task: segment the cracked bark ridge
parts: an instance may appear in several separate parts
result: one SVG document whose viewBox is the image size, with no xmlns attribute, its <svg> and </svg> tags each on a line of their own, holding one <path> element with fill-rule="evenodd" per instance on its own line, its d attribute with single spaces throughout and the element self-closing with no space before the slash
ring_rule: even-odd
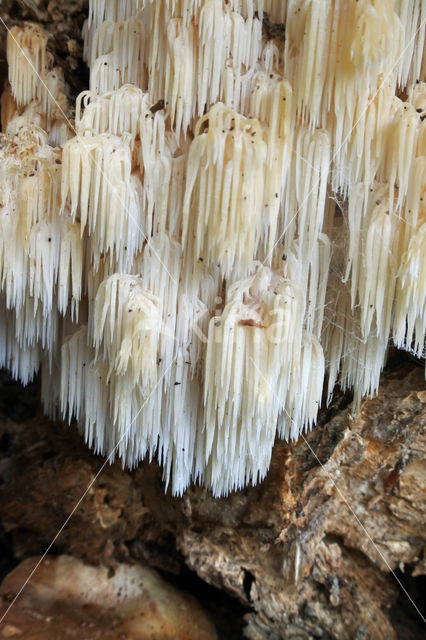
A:
<svg viewBox="0 0 426 640">
<path fill-rule="evenodd" d="M 178 538 L 178 546 L 189 564 L 206 580 L 223 586 L 241 599 L 250 600 L 254 610 L 248 617 L 246 635 L 254 640 L 271 637 L 284 638 L 332 637 L 337 638 L 396 638 L 390 619 L 389 610 L 397 595 L 396 583 L 389 572 L 405 564 L 414 566 L 413 575 L 424 573 L 426 469 L 424 463 L 426 440 L 424 427 L 426 394 L 421 370 L 414 370 L 400 378 L 401 371 L 385 376 L 378 397 L 364 403 L 357 418 L 352 421 L 346 411 L 337 414 L 327 423 L 293 446 L 279 445 L 275 448 L 273 465 L 266 481 L 262 486 L 228 499 L 226 508 L 215 508 L 207 494 L 196 491 L 186 495 L 186 512 L 191 523 Z M 200 531 L 196 524 L 201 520 L 205 524 Z"/>
<path fill-rule="evenodd" d="M 405 364 L 389 370 L 383 375 L 379 396 L 364 403 L 356 419 L 352 419 L 345 397 L 338 397 L 330 409 L 322 413 L 320 426 L 294 444 L 276 443 L 269 475 L 261 485 L 248 488 L 225 499 L 214 499 L 204 490 L 194 486 L 180 500 L 164 492 L 160 470 L 156 464 L 144 464 L 133 472 L 123 471 L 118 463 L 105 466 L 55 543 L 55 548 L 95 564 L 101 561 L 113 567 L 119 561 L 140 561 L 176 575 L 185 564 L 207 583 L 223 590 L 252 609 L 246 616 L 245 635 L 253 640 L 280 638 L 390 639 L 399 637 L 390 614 L 398 595 L 398 584 L 389 571 L 409 565 L 415 575 L 425 574 L 425 421 L 426 394 L 422 368 Z M 2 424 L 2 442 L 8 444 L 1 463 L 0 516 L 4 529 L 10 534 L 16 557 L 24 558 L 49 544 L 105 461 L 87 451 L 75 428 L 56 425 L 39 416 L 17 423 L 7 417 Z M 420 618 L 407 598 L 407 605 L 413 615 L 413 638 Z"/>
</svg>

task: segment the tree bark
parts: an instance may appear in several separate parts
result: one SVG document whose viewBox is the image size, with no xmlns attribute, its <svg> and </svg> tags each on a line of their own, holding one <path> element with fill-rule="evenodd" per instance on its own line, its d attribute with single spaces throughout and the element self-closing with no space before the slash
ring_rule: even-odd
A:
<svg viewBox="0 0 426 640">
<path fill-rule="evenodd" d="M 176 576 L 184 565 L 195 571 L 202 580 L 222 590 L 250 609 L 245 617 L 245 636 L 254 640 L 270 638 L 369 638 L 380 639 L 421 637 L 422 621 L 415 602 L 415 592 L 402 591 L 404 567 L 416 577 L 425 573 L 425 411 L 426 396 L 422 368 L 406 363 L 386 370 L 377 398 L 365 401 L 357 418 L 352 417 L 346 396 L 337 396 L 332 407 L 322 413 L 320 423 L 311 433 L 294 444 L 276 443 L 269 475 L 262 484 L 217 500 L 204 490 L 194 486 L 181 498 L 174 498 L 164 489 L 158 465 L 145 463 L 133 472 L 122 470 L 118 461 L 111 466 L 87 449 L 75 427 L 51 423 L 40 415 L 17 421 L 5 416 L 1 424 L 2 442 L 8 444 L 1 463 L 0 518 L 18 559 L 37 553 L 52 541 L 74 508 L 78 505 L 54 544 L 54 548 L 93 563 L 105 562 L 112 568 L 120 560 L 143 562 Z M 394 608 L 399 596 L 402 607 Z M 390 572 L 398 569 L 397 578 Z"/>
<path fill-rule="evenodd" d="M 253 640 L 328 638 L 341 640 L 423 638 L 424 625 L 416 596 L 417 582 L 426 574 L 425 455 L 426 450 L 424 370 L 400 355 L 383 375 L 378 396 L 363 403 L 359 415 L 352 417 L 349 397 L 337 393 L 332 406 L 320 413 L 319 426 L 293 444 L 276 443 L 269 474 L 263 483 L 218 500 L 199 487 L 191 487 L 182 498 L 174 498 L 164 487 L 158 465 L 145 463 L 133 472 L 122 469 L 119 462 L 110 465 L 87 449 L 75 426 L 53 423 L 42 416 L 35 394 L 3 382 L 0 393 L 0 521 L 16 561 L 41 552 L 54 540 L 52 551 L 71 554 L 92 564 L 104 563 L 113 569 L 118 561 L 144 562 L 176 577 L 189 568 L 203 581 L 230 595 L 223 617 L 245 615 L 244 636 Z M 59 63 L 64 67 L 72 94 L 83 88 L 80 33 L 85 2 L 18 2 L 4 0 L 0 12 L 9 25 L 22 18 L 41 22 L 48 31 Z M 0 76 L 6 74 L 4 32 L 0 41 Z M 240 637 L 225 623 L 221 638 Z"/>
</svg>

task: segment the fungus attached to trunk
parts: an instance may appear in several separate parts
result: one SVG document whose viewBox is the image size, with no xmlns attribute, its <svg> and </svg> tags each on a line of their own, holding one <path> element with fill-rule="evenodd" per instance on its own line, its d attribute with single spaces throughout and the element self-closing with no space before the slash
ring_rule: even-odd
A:
<svg viewBox="0 0 426 640">
<path fill-rule="evenodd" d="M 354 391 L 354 411 L 364 396 L 376 393 L 389 342 L 422 358 L 426 325 L 426 71 L 424 6 L 421 0 L 275 0 L 141 1 L 91 0 L 84 30 L 84 57 L 90 69 L 90 87 L 77 98 L 74 123 L 62 74 L 53 64 L 45 34 L 35 25 L 14 26 L 8 38 L 9 83 L 1 97 L 3 131 L 0 150 L 0 236 L 1 304 L 0 362 L 26 383 L 41 367 L 43 398 L 47 412 L 76 420 L 90 447 L 133 468 L 145 456 L 161 461 L 165 481 L 179 495 L 195 480 L 220 495 L 261 480 L 267 472 L 275 438 L 296 439 L 315 424 L 326 376 L 328 401 L 336 384 Z"/>
</svg>

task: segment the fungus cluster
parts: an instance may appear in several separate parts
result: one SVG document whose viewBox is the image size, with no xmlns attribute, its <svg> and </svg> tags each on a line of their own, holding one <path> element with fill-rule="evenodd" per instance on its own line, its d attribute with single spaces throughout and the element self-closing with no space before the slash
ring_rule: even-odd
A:
<svg viewBox="0 0 426 640">
<path fill-rule="evenodd" d="M 355 407 L 363 396 L 376 393 L 389 342 L 422 358 L 426 323 L 426 97 L 425 6 L 423 0 L 125 0 L 90 0 L 84 34 L 84 56 L 90 69 L 90 88 L 79 96 L 72 111 L 63 77 L 47 49 L 48 37 L 32 23 L 13 27 L 8 34 L 9 81 L 3 93 L 0 159 L 0 237 L 1 299 L 0 362 L 25 384 L 41 369 L 43 402 L 47 413 L 76 421 L 92 449 L 133 467 L 145 457 L 158 459 L 174 494 L 181 494 L 191 481 L 199 482 L 219 496 L 265 477 L 276 436 L 292 440 L 314 425 L 323 394 L 330 398 L 335 384 L 354 390 Z"/>
</svg>

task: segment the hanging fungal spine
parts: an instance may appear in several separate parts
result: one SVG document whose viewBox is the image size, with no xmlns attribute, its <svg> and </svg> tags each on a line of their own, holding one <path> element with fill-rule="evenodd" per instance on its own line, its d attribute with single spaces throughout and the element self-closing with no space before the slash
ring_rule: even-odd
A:
<svg viewBox="0 0 426 640">
<path fill-rule="evenodd" d="M 174 494 L 182 494 L 193 480 L 220 496 L 262 479 L 267 473 L 275 438 L 296 439 L 315 424 L 326 378 L 328 402 L 336 384 L 354 391 L 354 411 L 364 396 L 376 393 L 389 342 L 422 358 L 426 323 L 426 71 L 424 2 L 420 0 L 195 0 L 91 0 L 84 30 L 84 58 L 90 68 L 90 87 L 77 98 L 74 120 L 62 71 L 53 65 L 46 34 L 35 24 L 12 27 L 6 44 L 10 78 L 1 98 L 0 197 L 0 365 L 8 367 L 25 384 L 42 368 L 42 399 L 48 414 L 76 420 L 90 448 L 133 468 L 145 457 L 158 459 Z"/>
</svg>

